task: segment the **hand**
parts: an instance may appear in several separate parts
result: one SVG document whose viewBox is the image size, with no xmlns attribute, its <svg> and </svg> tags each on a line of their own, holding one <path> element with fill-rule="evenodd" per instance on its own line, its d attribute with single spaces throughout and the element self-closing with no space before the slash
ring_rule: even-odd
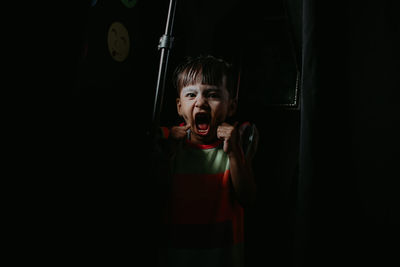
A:
<svg viewBox="0 0 400 267">
<path fill-rule="evenodd" d="M 179 140 L 185 138 L 187 135 L 187 131 L 190 127 L 190 125 L 186 125 L 182 126 L 175 126 L 171 127 L 170 132 L 170 136 L 172 139 Z"/>
<path fill-rule="evenodd" d="M 233 126 L 229 124 L 224 122 L 217 128 L 217 137 L 225 142 L 223 148 L 224 152 L 228 153 L 228 154 L 233 151 L 235 151 L 239 148 L 238 139 L 238 129 L 236 128 L 239 122 L 235 122 Z"/>
</svg>

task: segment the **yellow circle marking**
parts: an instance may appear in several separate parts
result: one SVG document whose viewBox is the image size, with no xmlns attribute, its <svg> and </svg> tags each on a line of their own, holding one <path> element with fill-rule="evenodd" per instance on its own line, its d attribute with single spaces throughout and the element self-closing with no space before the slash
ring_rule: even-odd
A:
<svg viewBox="0 0 400 267">
<path fill-rule="evenodd" d="M 109 28 L 108 33 L 108 45 L 109 51 L 113 59 L 119 62 L 123 61 L 128 57 L 130 48 L 130 43 L 128 30 L 126 28 L 122 23 L 118 22 L 113 22 Z"/>
</svg>

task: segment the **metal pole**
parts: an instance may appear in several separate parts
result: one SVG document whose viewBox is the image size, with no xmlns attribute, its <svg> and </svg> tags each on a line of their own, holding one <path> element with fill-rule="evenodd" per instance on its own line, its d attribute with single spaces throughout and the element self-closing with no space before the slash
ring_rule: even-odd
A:
<svg viewBox="0 0 400 267">
<path fill-rule="evenodd" d="M 160 113 L 162 109 L 165 87 L 165 83 L 168 63 L 169 55 L 170 50 L 172 49 L 173 41 L 172 33 L 175 14 L 177 0 L 170 0 L 168 14 L 165 31 L 164 35 L 160 39 L 158 49 L 161 50 L 160 62 L 158 75 L 157 82 L 155 98 L 153 109 L 152 124 L 152 131 L 153 137 L 155 132 L 159 126 L 160 120 Z"/>
</svg>

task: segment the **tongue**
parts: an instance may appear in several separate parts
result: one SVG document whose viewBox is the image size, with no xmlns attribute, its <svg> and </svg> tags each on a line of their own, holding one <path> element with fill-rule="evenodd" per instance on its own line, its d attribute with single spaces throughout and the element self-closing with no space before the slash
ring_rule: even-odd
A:
<svg viewBox="0 0 400 267">
<path fill-rule="evenodd" d="M 197 125 L 198 129 L 203 130 L 207 130 L 208 128 L 208 124 L 206 123 L 201 123 Z"/>
</svg>

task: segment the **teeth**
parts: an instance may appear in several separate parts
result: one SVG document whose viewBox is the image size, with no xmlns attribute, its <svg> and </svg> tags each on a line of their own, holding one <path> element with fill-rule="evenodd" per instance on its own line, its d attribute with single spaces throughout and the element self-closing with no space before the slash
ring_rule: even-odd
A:
<svg viewBox="0 0 400 267">
<path fill-rule="evenodd" d="M 210 115 L 207 113 L 199 113 L 195 115 L 195 120 L 196 126 L 198 133 L 205 135 L 208 133 L 210 125 Z"/>
</svg>

